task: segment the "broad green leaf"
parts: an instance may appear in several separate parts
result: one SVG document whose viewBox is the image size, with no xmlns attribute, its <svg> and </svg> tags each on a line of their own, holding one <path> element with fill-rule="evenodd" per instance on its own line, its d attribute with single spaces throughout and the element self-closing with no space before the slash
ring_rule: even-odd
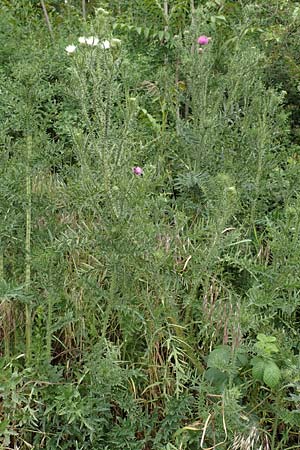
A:
<svg viewBox="0 0 300 450">
<path fill-rule="evenodd" d="M 258 357 L 256 357 L 252 359 L 251 363 L 253 366 L 252 371 L 252 375 L 254 379 L 259 381 L 263 381 L 264 372 L 265 368 L 265 362 L 262 358 Z"/>
<path fill-rule="evenodd" d="M 205 379 L 209 382 L 219 390 L 222 391 L 225 385 L 228 381 L 229 379 L 228 375 L 224 373 L 218 369 L 214 368 L 210 368 L 206 370 L 205 375 Z"/>
<path fill-rule="evenodd" d="M 171 37 L 171 36 L 170 32 L 166 31 L 165 30 L 164 36 L 166 41 L 169 41 Z"/>
<path fill-rule="evenodd" d="M 236 363 L 238 367 L 243 367 L 247 365 L 248 363 L 248 356 L 246 351 L 242 349 L 238 349 L 236 357 Z"/>
<path fill-rule="evenodd" d="M 272 361 L 268 361 L 265 366 L 263 377 L 263 380 L 267 386 L 271 388 L 275 388 L 278 384 L 280 380 L 281 376 L 281 372 L 279 368 L 276 364 L 276 363 Z"/>
<path fill-rule="evenodd" d="M 279 350 L 277 346 L 275 344 L 271 343 L 266 343 L 265 346 L 265 351 L 268 353 L 275 353 L 279 352 Z"/>
<path fill-rule="evenodd" d="M 268 342 L 268 343 L 275 342 L 276 342 L 276 337 L 272 336 L 266 336 L 265 334 L 261 333 L 257 335 L 257 340 L 265 343 Z"/>
<path fill-rule="evenodd" d="M 160 31 L 158 34 L 159 39 L 162 40 L 164 37 L 164 31 Z"/>
<path fill-rule="evenodd" d="M 209 367 L 216 368 L 222 370 L 227 369 L 228 363 L 229 365 L 231 355 L 231 351 L 229 347 L 224 345 L 216 348 L 209 355 L 207 361 L 207 366 Z"/>
<path fill-rule="evenodd" d="M 144 34 L 145 38 L 148 38 L 150 33 L 150 28 L 144 28 Z"/>
</svg>

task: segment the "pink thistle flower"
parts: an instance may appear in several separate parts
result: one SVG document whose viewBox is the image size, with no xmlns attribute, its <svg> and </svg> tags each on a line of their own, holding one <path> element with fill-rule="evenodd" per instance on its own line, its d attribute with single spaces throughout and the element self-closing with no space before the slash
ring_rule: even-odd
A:
<svg viewBox="0 0 300 450">
<path fill-rule="evenodd" d="M 143 169 L 141 167 L 137 166 L 136 166 L 132 168 L 132 172 L 136 175 L 140 176 L 143 175 Z"/>
<path fill-rule="evenodd" d="M 198 44 L 201 45 L 207 45 L 209 43 L 210 39 L 210 38 L 204 35 L 201 35 L 197 40 Z"/>
</svg>

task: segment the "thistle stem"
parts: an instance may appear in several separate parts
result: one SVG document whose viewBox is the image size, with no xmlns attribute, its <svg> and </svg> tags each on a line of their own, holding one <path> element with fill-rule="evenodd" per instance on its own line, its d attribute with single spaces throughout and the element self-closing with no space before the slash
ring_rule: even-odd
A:
<svg viewBox="0 0 300 450">
<path fill-rule="evenodd" d="M 9 321 L 8 319 L 9 315 L 10 305 L 9 301 L 5 301 L 7 302 L 7 308 L 5 308 L 5 311 L 3 315 L 3 331 L 4 337 L 3 335 L 4 345 L 4 353 L 6 357 L 9 357 L 10 353 L 10 334 Z M 4 281 L 4 258 L 2 246 L 1 245 L 0 252 L 0 281 Z M 4 298 L 2 300 L 5 302 Z"/>
<path fill-rule="evenodd" d="M 32 151 L 32 137 L 30 134 L 27 139 L 27 156 L 26 179 L 26 227 L 25 250 L 25 291 L 27 295 L 29 294 L 31 278 L 31 184 L 30 167 L 30 163 Z M 25 317 L 26 323 L 25 327 L 26 343 L 26 360 L 29 364 L 31 360 L 31 351 L 32 329 L 32 319 L 31 314 L 32 314 L 30 301 L 28 300 L 25 311 Z"/>
<path fill-rule="evenodd" d="M 82 0 L 82 15 L 84 20 L 86 20 L 86 4 L 85 0 Z"/>
<path fill-rule="evenodd" d="M 51 24 L 48 13 L 47 12 L 46 6 L 44 2 L 44 0 L 41 0 L 41 4 L 43 11 L 45 19 L 50 35 L 53 40 L 54 38 L 54 36 Z"/>
<path fill-rule="evenodd" d="M 52 293 L 51 291 L 48 295 L 48 308 L 47 315 L 46 336 L 46 354 L 47 360 L 50 365 L 51 359 L 51 353 L 52 335 L 52 331 L 53 311 L 53 302 Z"/>
</svg>

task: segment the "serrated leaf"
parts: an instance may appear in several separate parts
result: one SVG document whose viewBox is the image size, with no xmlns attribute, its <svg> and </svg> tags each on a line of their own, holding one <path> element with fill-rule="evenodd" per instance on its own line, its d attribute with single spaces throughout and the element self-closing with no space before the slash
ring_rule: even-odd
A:
<svg viewBox="0 0 300 450">
<path fill-rule="evenodd" d="M 248 363 L 248 356 L 246 352 L 241 349 L 239 349 L 237 353 L 236 360 L 238 367 L 243 367 L 247 365 Z"/>
<path fill-rule="evenodd" d="M 265 368 L 265 362 L 262 358 L 256 357 L 251 361 L 251 363 L 253 366 L 252 371 L 252 375 L 254 379 L 259 381 L 263 381 L 264 372 Z"/>
<path fill-rule="evenodd" d="M 57 331 L 68 325 L 73 321 L 74 321 L 74 317 L 72 312 L 68 312 L 53 323 L 50 329 L 51 329 L 51 333 L 55 333 Z"/>
<path fill-rule="evenodd" d="M 265 346 L 265 351 L 269 353 L 279 352 L 279 350 L 277 346 L 275 344 L 271 343 L 266 343 Z"/>
<path fill-rule="evenodd" d="M 271 388 L 275 388 L 278 384 L 280 380 L 281 376 L 281 372 L 278 366 L 272 361 L 270 361 L 266 363 L 263 376 L 263 380 L 266 385 Z"/>
<path fill-rule="evenodd" d="M 265 342 L 266 340 L 266 335 L 261 333 L 260 332 L 257 336 L 257 340 L 260 341 L 261 341 Z"/>
<path fill-rule="evenodd" d="M 207 361 L 207 366 L 212 368 L 216 368 L 222 370 L 226 369 L 229 364 L 231 355 L 231 351 L 229 347 L 224 345 L 217 348 L 212 351 L 209 355 Z"/>
<path fill-rule="evenodd" d="M 143 113 L 148 119 L 154 128 L 158 131 L 160 130 L 160 126 L 156 121 L 152 115 L 147 112 L 148 111 L 142 108 L 140 108 L 140 111 L 144 112 Z"/>
<path fill-rule="evenodd" d="M 171 36 L 171 35 L 169 31 L 165 31 L 164 34 L 165 40 L 168 41 L 170 40 Z"/>
<path fill-rule="evenodd" d="M 164 31 L 159 31 L 158 36 L 160 40 L 162 40 L 164 36 Z"/>
<path fill-rule="evenodd" d="M 146 39 L 149 37 L 150 32 L 150 28 L 144 28 L 144 35 Z"/>
<path fill-rule="evenodd" d="M 228 375 L 222 372 L 218 369 L 214 368 L 210 368 L 206 370 L 205 375 L 205 379 L 217 387 L 221 387 L 227 380 L 228 382 Z"/>
<path fill-rule="evenodd" d="M 179 133 L 183 140 L 189 144 L 191 144 L 196 145 L 201 143 L 201 138 L 197 132 L 190 129 L 186 127 L 180 127 L 179 129 Z"/>
<path fill-rule="evenodd" d="M 137 27 L 136 30 L 136 32 L 140 35 L 142 32 L 142 27 Z"/>
<path fill-rule="evenodd" d="M 264 343 L 268 342 L 266 343 L 276 342 L 276 337 L 272 336 L 266 336 L 265 334 L 261 333 L 260 332 L 257 336 L 257 340 L 260 341 L 264 342 Z"/>
</svg>

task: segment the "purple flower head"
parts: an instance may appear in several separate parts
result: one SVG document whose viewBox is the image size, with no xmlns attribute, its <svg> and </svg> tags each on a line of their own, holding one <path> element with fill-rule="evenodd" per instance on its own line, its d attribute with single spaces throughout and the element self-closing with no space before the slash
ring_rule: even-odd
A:
<svg viewBox="0 0 300 450">
<path fill-rule="evenodd" d="M 137 166 L 136 166 L 132 168 L 132 172 L 136 175 L 140 176 L 143 175 L 143 169 L 141 167 Z"/>
<path fill-rule="evenodd" d="M 207 45 L 209 42 L 210 38 L 204 35 L 201 35 L 197 40 L 198 44 L 201 45 Z"/>
</svg>

